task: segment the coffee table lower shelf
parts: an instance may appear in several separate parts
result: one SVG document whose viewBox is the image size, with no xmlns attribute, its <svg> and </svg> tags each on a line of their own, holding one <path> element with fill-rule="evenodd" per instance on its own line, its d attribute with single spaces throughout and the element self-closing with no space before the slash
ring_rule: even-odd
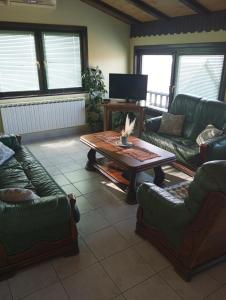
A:
<svg viewBox="0 0 226 300">
<path fill-rule="evenodd" d="M 123 168 L 113 161 L 107 158 L 103 157 L 104 158 L 99 158 L 92 164 L 92 168 L 90 168 L 90 164 L 86 169 L 90 171 L 95 170 L 97 170 L 111 181 L 121 188 L 122 190 L 127 192 L 127 202 L 131 204 L 133 204 L 137 203 L 135 195 L 136 191 L 129 193 L 128 188 L 130 185 L 130 174 L 128 170 Z M 154 178 L 152 176 L 145 172 L 141 172 L 136 174 L 135 190 L 139 185 L 140 183 L 146 181 L 153 182 Z"/>
</svg>

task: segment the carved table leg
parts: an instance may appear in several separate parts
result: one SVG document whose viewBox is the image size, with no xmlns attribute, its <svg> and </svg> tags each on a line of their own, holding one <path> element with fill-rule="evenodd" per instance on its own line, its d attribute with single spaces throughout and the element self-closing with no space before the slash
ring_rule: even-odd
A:
<svg viewBox="0 0 226 300">
<path fill-rule="evenodd" d="M 154 180 L 154 184 L 159 185 L 157 186 L 162 186 L 163 183 L 165 178 L 165 174 L 162 169 L 160 165 L 159 167 L 154 167 L 154 174 L 155 172 Z"/>
<path fill-rule="evenodd" d="M 136 172 L 132 171 L 131 171 L 130 175 L 130 179 L 127 193 L 127 203 L 130 204 L 135 204 L 137 203 L 136 196 Z"/>
<path fill-rule="evenodd" d="M 85 167 L 86 170 L 91 171 L 95 170 L 94 166 L 93 165 L 96 161 L 96 151 L 94 149 L 90 149 L 87 155 L 88 159 L 88 160 Z"/>
</svg>

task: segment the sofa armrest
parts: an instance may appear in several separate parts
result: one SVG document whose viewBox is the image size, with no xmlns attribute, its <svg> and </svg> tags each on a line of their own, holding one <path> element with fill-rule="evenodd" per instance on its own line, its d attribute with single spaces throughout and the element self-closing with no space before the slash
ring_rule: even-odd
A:
<svg viewBox="0 0 226 300">
<path fill-rule="evenodd" d="M 222 135 L 224 136 L 220 136 L 207 141 L 203 144 L 200 147 L 200 153 L 202 161 L 202 162 L 214 160 L 226 160 L 226 135 Z"/>
<path fill-rule="evenodd" d="M 145 130 L 147 130 L 157 132 L 160 127 L 162 116 L 158 116 L 158 117 L 147 119 L 145 122 Z"/>
<path fill-rule="evenodd" d="M 21 147 L 21 136 L 13 135 L 2 135 L 4 136 L 0 136 L 0 142 L 1 142 L 8 147 L 15 151 L 16 150 L 20 149 Z"/>
<path fill-rule="evenodd" d="M 171 194 L 165 190 L 151 183 L 144 183 L 139 187 L 138 192 L 138 201 L 140 205 L 144 210 L 149 211 L 149 216 L 153 217 L 154 223 L 158 223 L 160 228 L 162 226 L 161 222 L 167 223 L 167 226 L 174 227 L 180 227 L 186 225 L 191 219 L 191 215 L 185 206 L 184 201 L 180 199 L 175 197 Z"/>
</svg>

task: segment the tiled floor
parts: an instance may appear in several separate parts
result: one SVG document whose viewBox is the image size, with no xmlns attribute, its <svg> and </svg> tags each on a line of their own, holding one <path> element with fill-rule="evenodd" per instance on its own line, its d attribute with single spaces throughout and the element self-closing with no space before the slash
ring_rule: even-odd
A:
<svg viewBox="0 0 226 300">
<path fill-rule="evenodd" d="M 37 300 L 63 300 L 67 299 L 86 300 L 105 300 L 109 299 L 120 300 L 146 300 L 209 299 L 214 300 L 226 299 L 226 264 L 221 265 L 197 276 L 189 283 L 184 282 L 175 272 L 167 260 L 150 244 L 134 233 L 136 218 L 135 219 L 137 205 L 129 206 L 124 200 L 125 194 L 103 177 L 94 172 L 87 172 L 84 167 L 86 161 L 87 147 L 81 144 L 78 137 L 33 144 L 28 146 L 67 193 L 76 193 L 77 201 L 81 214 L 81 220 L 78 225 L 80 254 L 76 256 L 56 258 L 35 266 L 22 270 L 8 280 L 0 282 L 0 300 L 16 299 Z M 164 169 L 168 173 L 167 182 L 178 180 L 186 176 L 168 166 Z"/>
</svg>

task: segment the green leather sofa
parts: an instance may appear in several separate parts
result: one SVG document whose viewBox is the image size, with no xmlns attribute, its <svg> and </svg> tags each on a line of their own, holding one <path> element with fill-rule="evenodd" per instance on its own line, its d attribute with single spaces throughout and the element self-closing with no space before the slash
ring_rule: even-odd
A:
<svg viewBox="0 0 226 300">
<path fill-rule="evenodd" d="M 136 232 L 149 239 L 174 265 L 177 272 L 187 280 L 193 275 L 206 267 L 210 266 L 219 261 L 226 258 L 226 241 L 225 237 L 226 233 L 226 160 L 222 161 L 213 161 L 204 163 L 197 171 L 193 181 L 188 186 L 188 192 L 185 197 L 175 196 L 175 187 L 171 187 L 168 191 L 151 183 L 144 183 L 138 188 L 137 197 L 139 205 L 138 208 Z"/>
<path fill-rule="evenodd" d="M 181 115 L 185 115 L 185 120 L 181 137 L 164 134 L 158 132 L 161 121 L 161 116 L 149 119 L 146 121 L 145 130 L 142 136 L 144 140 L 159 147 L 174 153 L 176 155 L 177 161 L 187 166 L 192 169 L 195 169 L 205 161 L 226 159 L 226 135 L 210 140 L 199 147 L 196 141 L 196 139 L 200 132 L 205 129 L 207 125 L 211 124 L 220 129 L 222 129 L 226 123 L 226 104 L 219 101 L 210 101 L 184 94 L 177 94 L 169 109 L 169 113 Z"/>
<path fill-rule="evenodd" d="M 15 135 L 0 137 L 0 141 L 15 151 L 15 155 L 0 167 L 0 189 L 11 188 L 23 188 L 32 189 L 40 198 L 18 204 L 10 204 L 0 201 L 0 275 L 49 257 L 66 253 L 77 253 L 78 251 L 76 222 L 79 220 L 79 213 L 75 205 L 75 200 L 73 196 L 68 197 L 31 153 L 24 147 L 20 145 L 19 140 Z"/>
</svg>

